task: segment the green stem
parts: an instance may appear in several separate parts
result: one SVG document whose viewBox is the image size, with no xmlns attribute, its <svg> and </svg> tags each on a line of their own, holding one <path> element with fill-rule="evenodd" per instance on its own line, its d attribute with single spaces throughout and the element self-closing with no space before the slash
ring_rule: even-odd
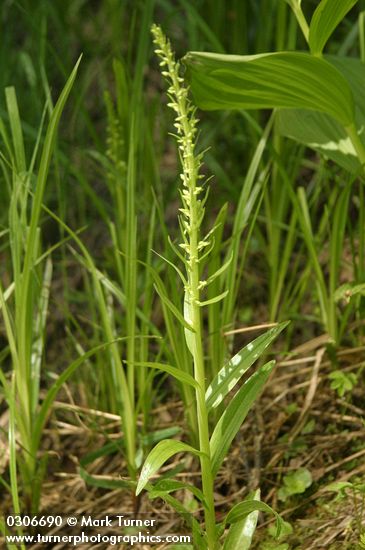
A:
<svg viewBox="0 0 365 550">
<path fill-rule="evenodd" d="M 186 162 L 189 181 L 189 217 L 190 221 L 188 253 L 188 288 L 191 313 L 191 321 L 195 331 L 192 338 L 192 347 L 191 352 L 193 356 L 194 370 L 194 376 L 199 386 L 196 392 L 199 439 L 199 449 L 202 454 L 200 458 L 202 483 L 202 487 L 206 503 L 204 508 L 206 533 L 209 550 L 214 550 L 216 543 L 216 530 L 214 496 L 214 481 L 211 461 L 208 414 L 205 401 L 205 372 L 202 323 L 200 305 L 199 243 L 200 239 L 200 227 L 202 219 L 201 204 L 198 198 L 198 182 L 199 176 L 195 157 L 194 144 L 190 136 L 191 130 L 187 114 L 188 110 L 186 97 L 182 95 L 178 100 L 183 134 L 188 138 L 186 142 Z M 179 85 L 177 79 L 173 75 L 172 79 L 177 90 Z"/>
<path fill-rule="evenodd" d="M 295 2 L 292 2 L 291 5 L 292 8 L 295 16 L 301 29 L 307 43 L 309 42 L 309 27 L 302 10 L 299 4 Z"/>
<path fill-rule="evenodd" d="M 156 52 L 162 60 L 160 65 L 168 69 L 162 71 L 162 75 L 167 77 L 170 84 L 168 91 L 171 101 L 170 105 L 177 115 L 175 125 L 183 171 L 181 175 L 183 182 L 181 195 L 183 204 L 181 220 L 182 237 L 184 242 L 180 245 L 185 249 L 185 263 L 186 271 L 184 315 L 188 315 L 193 331 L 186 330 L 186 341 L 193 358 L 194 370 L 194 376 L 198 386 L 196 390 L 196 398 L 202 487 L 205 499 L 204 507 L 206 539 L 208 550 L 216 550 L 216 528 L 214 498 L 214 480 L 210 449 L 210 439 L 208 415 L 205 399 L 205 368 L 203 344 L 203 331 L 201 314 L 200 295 L 201 285 L 199 269 L 199 251 L 209 244 L 200 240 L 200 229 L 204 214 L 204 200 L 198 199 L 204 188 L 199 185 L 199 172 L 201 155 L 195 155 L 196 119 L 194 115 L 194 111 L 189 102 L 187 89 L 180 84 L 184 80 L 179 76 L 178 65 L 175 61 L 169 44 L 158 27 L 154 26 L 153 31 L 155 42 L 158 46 Z"/>
<path fill-rule="evenodd" d="M 205 515 L 205 525 L 209 550 L 214 550 L 215 546 L 216 533 L 215 518 L 214 495 L 214 480 L 212 472 L 209 437 L 209 427 L 207 410 L 205 402 L 205 377 L 204 354 L 202 342 L 202 323 L 199 302 L 200 295 L 199 282 L 198 245 L 199 241 L 197 213 L 198 211 L 194 189 L 190 189 L 190 209 L 191 223 L 190 246 L 190 264 L 191 270 L 189 276 L 189 283 L 191 295 L 191 304 L 192 324 L 195 330 L 192 341 L 192 352 L 194 364 L 194 376 L 200 387 L 196 390 L 198 424 L 199 432 L 199 446 L 202 453 L 200 460 L 201 465 L 202 485 L 203 492 L 206 500 Z"/>
</svg>

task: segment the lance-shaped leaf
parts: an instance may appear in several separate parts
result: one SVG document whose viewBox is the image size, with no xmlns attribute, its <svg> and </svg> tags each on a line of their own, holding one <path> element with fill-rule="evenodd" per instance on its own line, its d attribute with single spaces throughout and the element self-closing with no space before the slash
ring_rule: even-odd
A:
<svg viewBox="0 0 365 550">
<path fill-rule="evenodd" d="M 272 342 L 288 324 L 288 322 L 284 322 L 266 332 L 258 337 L 252 342 L 238 352 L 218 373 L 212 381 L 206 391 L 206 403 L 208 410 L 217 407 L 234 387 L 243 375 L 264 352 Z"/>
<path fill-rule="evenodd" d="M 187 331 L 195 332 L 193 327 L 186 320 L 174 303 L 168 298 L 166 289 L 160 277 L 156 278 L 154 275 L 155 281 L 155 288 L 160 297 L 163 302 L 180 323 L 184 326 Z"/>
<path fill-rule="evenodd" d="M 224 291 L 224 292 L 205 301 L 197 301 L 196 303 L 201 307 L 216 303 L 224 299 L 227 295 L 229 291 L 228 290 Z"/>
<path fill-rule="evenodd" d="M 147 457 L 143 466 L 138 483 L 136 491 L 136 496 L 140 493 L 150 479 L 166 461 L 174 455 L 180 452 L 190 452 L 196 455 L 202 454 L 198 450 L 182 442 L 175 440 L 163 440 L 156 445 L 151 451 Z"/>
<path fill-rule="evenodd" d="M 225 519 L 225 523 L 229 523 L 233 524 L 241 520 L 246 517 L 250 514 L 255 511 L 260 511 L 269 513 L 274 515 L 276 520 L 276 528 L 277 526 L 276 537 L 279 536 L 282 528 L 283 522 L 282 518 L 270 506 L 263 502 L 257 500 L 251 499 L 253 500 L 246 500 L 236 505 L 230 510 Z"/>
<path fill-rule="evenodd" d="M 234 549 L 245 550 L 249 550 L 256 527 L 258 518 L 259 510 L 254 510 L 248 514 L 245 518 L 232 524 L 224 543 L 223 550 L 230 550 Z M 246 502 L 252 502 L 252 500 L 260 501 L 260 490 L 258 489 L 250 499 L 246 499 Z"/>
<path fill-rule="evenodd" d="M 322 0 L 317 7 L 312 17 L 309 30 L 309 44 L 312 54 L 320 56 L 327 41 L 335 29 L 349 11 L 357 2 L 357 0 Z"/>
<path fill-rule="evenodd" d="M 192 513 L 177 499 L 171 495 L 162 493 L 159 496 L 184 519 L 185 523 L 192 533 L 193 536 L 194 546 L 190 545 L 184 545 L 184 550 L 193 550 L 193 548 L 197 548 L 200 550 L 208 550 L 207 542 L 201 527 L 198 521 L 194 517 Z M 176 548 L 182 550 L 180 545 L 173 546 L 170 548 Z"/>
<path fill-rule="evenodd" d="M 169 374 L 179 381 L 184 384 L 188 384 L 198 390 L 199 385 L 193 377 L 189 374 L 177 368 L 170 365 L 157 362 L 133 362 L 133 365 L 138 366 L 150 368 L 165 372 Z"/>
<path fill-rule="evenodd" d="M 227 453 L 231 443 L 237 433 L 252 405 L 259 395 L 276 362 L 272 361 L 263 366 L 246 381 L 238 391 L 225 410 L 217 423 L 210 440 L 210 446 L 212 465 L 212 472 L 215 477 Z"/>
<path fill-rule="evenodd" d="M 283 52 L 244 56 L 225 55 L 201 52 L 189 52 L 184 59 L 187 68 L 195 103 L 200 107 L 207 110 L 224 109 L 302 108 L 329 114 L 345 127 L 354 123 L 354 103 L 350 87 L 341 73 L 327 61 L 302 52 Z"/>
<path fill-rule="evenodd" d="M 152 500 L 157 497 L 162 497 L 167 494 L 180 490 L 185 489 L 191 492 L 201 503 L 205 504 L 204 495 L 201 490 L 194 486 L 190 484 L 175 480 L 169 479 L 163 479 L 158 481 L 154 484 L 153 489 L 149 489 L 149 496 Z"/>
</svg>

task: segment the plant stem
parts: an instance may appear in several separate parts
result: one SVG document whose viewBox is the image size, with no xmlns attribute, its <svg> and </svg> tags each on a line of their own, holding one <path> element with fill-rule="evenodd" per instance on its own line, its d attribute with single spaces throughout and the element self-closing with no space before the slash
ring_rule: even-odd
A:
<svg viewBox="0 0 365 550">
<path fill-rule="evenodd" d="M 290 4 L 293 10 L 295 16 L 301 29 L 307 43 L 309 42 L 309 27 L 299 3 L 295 2 L 291 2 Z"/>
<path fill-rule="evenodd" d="M 203 343 L 203 331 L 201 315 L 200 290 L 204 285 L 200 280 L 199 265 L 200 251 L 209 245 L 208 239 L 200 240 L 200 229 L 204 215 L 204 201 L 199 197 L 204 188 L 198 183 L 201 177 L 199 171 L 201 164 L 201 156 L 195 152 L 195 139 L 197 131 L 197 121 L 194 108 L 190 103 L 188 96 L 188 90 L 181 84 L 183 80 L 179 75 L 179 65 L 175 60 L 170 45 L 159 27 L 153 26 L 152 30 L 155 41 L 159 48 L 156 52 L 162 60 L 160 65 L 167 68 L 162 73 L 169 81 L 168 95 L 171 100 L 170 107 L 177 113 L 175 125 L 179 150 L 183 171 L 181 175 L 183 184 L 181 192 L 182 204 L 180 220 L 183 242 L 180 246 L 184 249 L 185 257 L 184 261 L 187 279 L 185 286 L 185 298 L 184 311 L 185 319 L 192 325 L 192 330 L 186 329 L 185 332 L 187 345 L 193 357 L 194 369 L 194 377 L 198 384 L 196 391 L 196 405 L 198 424 L 202 487 L 205 499 L 204 507 L 206 538 L 209 550 L 214 550 L 216 546 L 216 530 L 214 496 L 214 479 L 211 460 L 208 414 L 205 399 L 205 369 Z"/>
<path fill-rule="evenodd" d="M 208 416 L 205 401 L 205 375 L 204 354 L 202 342 L 202 323 L 199 302 L 200 301 L 198 252 L 199 234 L 199 225 L 196 216 L 198 209 L 196 203 L 197 199 L 193 189 L 190 190 L 190 218 L 191 222 L 190 245 L 190 264 L 191 270 L 189 274 L 189 284 L 191 295 L 191 304 L 192 324 L 195 330 L 192 340 L 192 352 L 194 364 L 194 376 L 199 385 L 199 389 L 196 390 L 198 424 L 199 432 L 199 444 L 200 450 L 203 454 L 200 459 L 203 491 L 206 500 L 205 519 L 208 546 L 210 550 L 214 550 L 215 544 L 215 520 L 214 497 L 214 481 L 212 473 L 209 438 L 209 429 Z"/>
</svg>

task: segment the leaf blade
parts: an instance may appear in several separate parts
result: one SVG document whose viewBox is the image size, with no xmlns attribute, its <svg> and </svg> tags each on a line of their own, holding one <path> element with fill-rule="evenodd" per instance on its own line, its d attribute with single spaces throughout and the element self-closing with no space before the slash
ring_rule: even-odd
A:
<svg viewBox="0 0 365 550">
<path fill-rule="evenodd" d="M 198 390 L 199 385 L 195 379 L 189 374 L 177 368 L 170 365 L 157 362 L 134 362 L 133 364 L 136 366 L 140 366 L 159 370 L 165 372 L 169 374 L 179 381 L 184 384 L 188 384 Z"/>
<path fill-rule="evenodd" d="M 215 477 L 222 463 L 232 441 L 237 433 L 253 403 L 258 396 L 274 367 L 275 362 L 271 361 L 263 366 L 256 372 L 243 384 L 221 416 L 214 430 L 210 440 L 210 447 L 213 477 Z"/>
<path fill-rule="evenodd" d="M 312 17 L 309 29 L 309 44 L 312 55 L 320 55 L 329 38 L 338 25 L 357 2 L 357 0 L 322 0 L 317 7 Z"/>
<path fill-rule="evenodd" d="M 246 500 L 234 506 L 228 513 L 225 520 L 226 523 L 234 524 L 244 518 L 249 514 L 255 511 L 260 511 L 269 513 L 274 515 L 276 520 L 276 536 L 277 538 L 280 534 L 283 522 L 283 521 L 279 514 L 268 505 L 260 500 Z"/>
<path fill-rule="evenodd" d="M 183 60 L 187 66 L 192 91 L 196 104 L 203 109 L 209 110 L 222 109 L 302 108 L 327 113 L 345 126 L 353 123 L 355 115 L 354 101 L 350 87 L 343 75 L 327 61 L 303 52 L 279 52 L 249 56 L 239 56 L 223 55 L 201 52 L 189 52 Z M 275 73 L 275 80 L 271 77 Z"/>
<path fill-rule="evenodd" d="M 175 454 L 182 452 L 190 452 L 196 455 L 202 454 L 198 450 L 180 441 L 174 440 L 163 440 L 158 443 L 150 452 L 145 461 L 139 478 L 136 490 L 136 496 L 140 493 L 150 479 L 165 462 Z"/>
<path fill-rule="evenodd" d="M 288 322 L 284 322 L 266 332 L 255 339 L 236 354 L 218 373 L 209 386 L 206 391 L 206 405 L 209 410 L 218 406 L 237 383 L 243 375 L 252 365 L 282 331 L 288 324 Z"/>
<path fill-rule="evenodd" d="M 253 510 L 242 520 L 232 524 L 224 543 L 223 550 L 233 550 L 231 549 L 249 550 L 256 527 L 259 513 L 259 510 Z M 260 501 L 260 490 L 258 489 L 254 494 L 252 500 Z"/>
</svg>

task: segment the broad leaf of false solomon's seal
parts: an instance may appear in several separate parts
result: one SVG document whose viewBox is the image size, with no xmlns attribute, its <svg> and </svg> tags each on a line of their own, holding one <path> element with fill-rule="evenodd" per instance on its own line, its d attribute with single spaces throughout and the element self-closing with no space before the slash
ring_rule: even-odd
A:
<svg viewBox="0 0 365 550">
<path fill-rule="evenodd" d="M 309 29 L 309 44 L 312 54 L 317 55 L 321 54 L 327 41 L 335 29 L 349 11 L 357 2 L 357 0 L 322 0 L 317 7 L 312 17 Z"/>
<path fill-rule="evenodd" d="M 345 127 L 352 125 L 355 120 L 355 109 L 353 97 L 350 87 L 343 75 L 331 64 L 325 60 L 302 52 L 283 52 L 244 56 L 226 55 L 201 52 L 188 52 L 183 61 L 187 67 L 193 95 L 197 106 L 207 110 L 226 109 L 296 108 L 313 110 L 328 114 Z"/>
<path fill-rule="evenodd" d="M 206 391 L 206 403 L 208 410 L 217 407 L 238 382 L 243 375 L 262 354 L 272 342 L 288 324 L 288 322 L 284 322 L 262 334 L 237 353 L 218 373 L 212 381 Z"/>
<path fill-rule="evenodd" d="M 136 496 L 140 493 L 150 479 L 166 461 L 174 455 L 181 452 L 189 452 L 198 455 L 202 454 L 198 450 L 182 442 L 175 440 L 163 440 L 156 445 L 151 451 L 147 457 L 144 463 L 139 479 L 136 491 Z"/>
<path fill-rule="evenodd" d="M 227 453 L 231 443 L 237 433 L 252 405 L 257 398 L 275 365 L 275 361 L 271 361 L 263 366 L 248 379 L 237 392 L 223 413 L 216 425 L 210 440 L 210 446 L 213 476 L 215 477 Z"/>
<path fill-rule="evenodd" d="M 276 115 L 277 129 L 281 135 L 291 138 L 319 152 L 326 157 L 337 163 L 348 171 L 355 174 L 359 173 L 361 166 L 352 143 L 345 130 L 335 119 L 328 115 L 313 111 L 298 109 L 290 110 L 284 109 L 278 111 Z M 341 72 L 349 84 L 353 95 L 356 109 L 356 127 L 360 136 L 364 133 L 365 123 L 365 102 L 364 98 L 365 80 L 365 65 L 360 60 L 352 58 L 335 56 L 326 56 L 326 60 L 335 66 L 337 70 Z"/>
</svg>

